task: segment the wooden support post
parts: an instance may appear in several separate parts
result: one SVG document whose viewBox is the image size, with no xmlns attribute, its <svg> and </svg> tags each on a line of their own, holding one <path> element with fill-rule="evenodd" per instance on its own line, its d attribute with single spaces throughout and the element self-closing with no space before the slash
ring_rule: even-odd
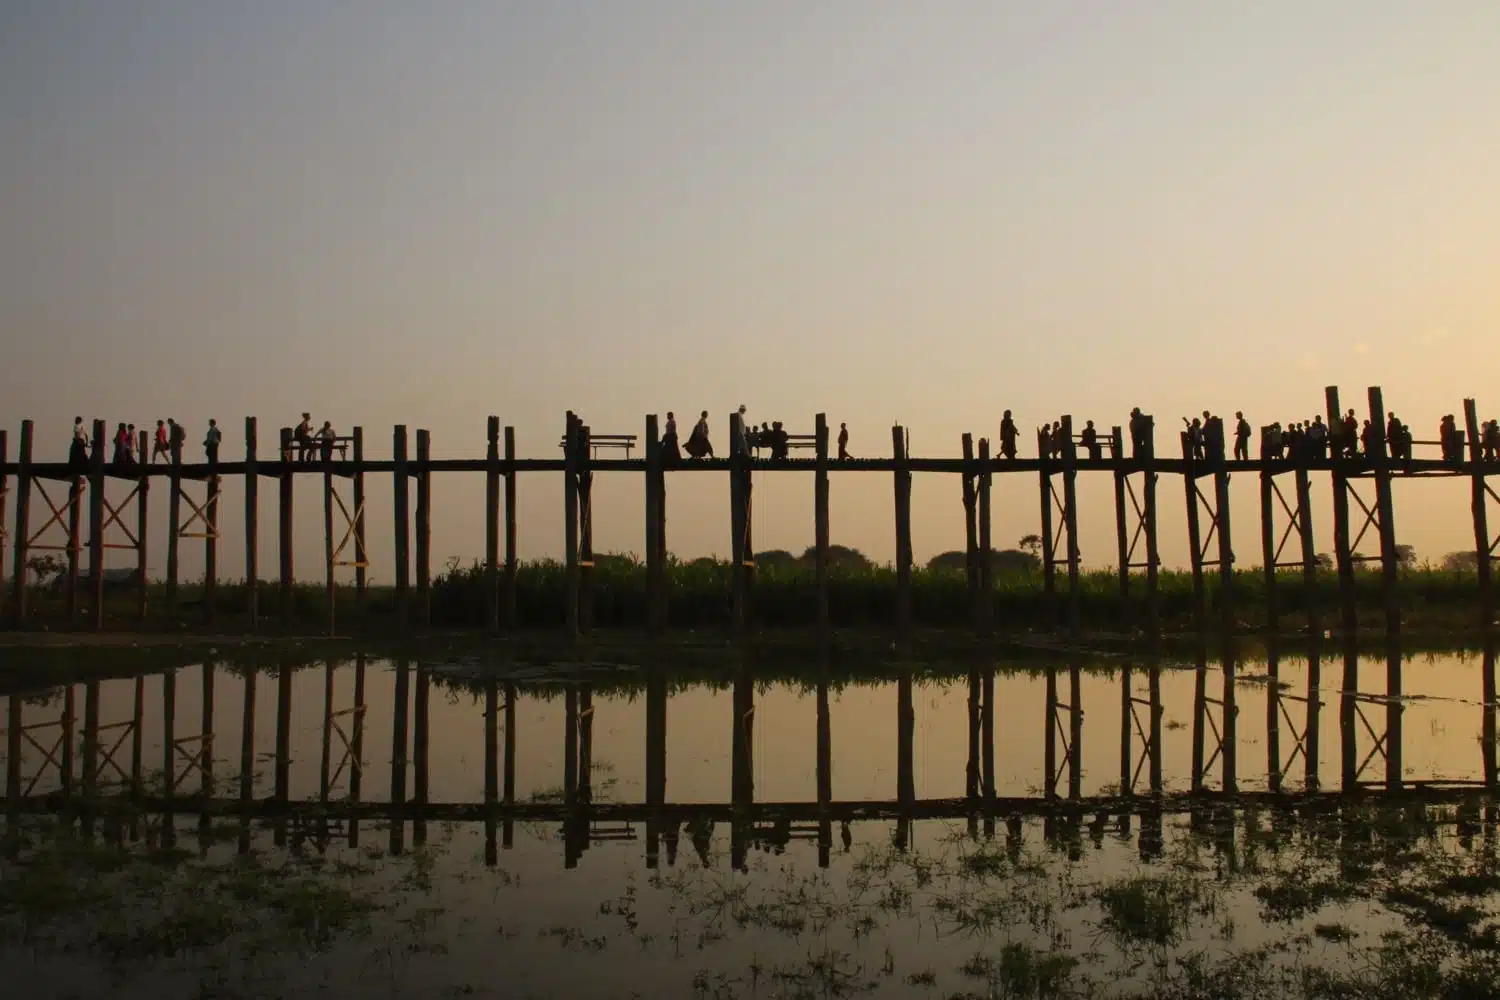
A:
<svg viewBox="0 0 1500 1000">
<path fill-rule="evenodd" d="M 755 710 L 753 678 L 749 667 L 741 664 L 735 672 L 733 695 L 732 795 L 735 806 L 745 806 L 754 802 L 753 752 L 753 726 Z"/>
<path fill-rule="evenodd" d="M 1481 662 L 1482 674 L 1482 697 L 1483 703 L 1481 737 L 1483 776 L 1486 788 L 1493 790 L 1500 781 L 1500 765 L 1497 761 L 1497 740 L 1500 736 L 1497 730 L 1496 679 L 1496 665 L 1497 655 L 1495 634 L 1486 628 Z"/>
<path fill-rule="evenodd" d="M 1401 609 L 1399 589 L 1399 556 L 1395 530 L 1390 462 L 1388 458 L 1383 433 L 1373 433 L 1370 438 L 1375 482 L 1382 569 L 1382 586 L 1387 634 L 1391 636 L 1399 635 L 1401 627 Z M 1367 390 L 1372 428 L 1385 428 L 1386 414 L 1380 387 L 1372 386 Z"/>
<path fill-rule="evenodd" d="M 258 669 L 253 663 L 244 667 L 244 684 L 242 698 L 242 734 L 239 768 L 239 800 L 247 808 L 253 800 L 255 775 L 256 692 Z M 250 818 L 247 810 L 241 817 L 239 848 L 241 854 L 248 853 L 250 846 Z"/>
<path fill-rule="evenodd" d="M 491 632 L 498 632 L 500 619 L 499 566 L 499 514 L 500 486 L 499 417 L 492 415 L 487 420 L 486 486 L 485 530 L 486 536 L 485 587 L 485 605 L 486 625 Z M 492 731 L 494 726 L 493 705 L 487 715 L 487 733 Z M 493 695 L 492 687 L 488 692 Z"/>
<path fill-rule="evenodd" d="M 1206 599 L 1200 519 L 1200 507 L 1196 477 L 1197 473 L 1190 442 L 1185 431 L 1182 437 L 1183 458 L 1187 464 L 1184 479 L 1186 506 L 1194 600 L 1194 623 L 1201 643 L 1206 633 Z M 1200 769 L 1195 766 L 1195 773 Z"/>
<path fill-rule="evenodd" d="M 514 682 L 506 682 L 504 689 L 505 695 L 505 734 L 503 766 L 503 785 L 502 794 L 504 803 L 509 806 L 514 804 L 515 798 L 516 725 L 518 689 Z M 513 842 L 513 822 L 508 816 L 503 827 L 502 842 L 505 849 L 511 849 Z"/>
<path fill-rule="evenodd" d="M 1050 663 L 1046 668 L 1045 685 L 1045 699 L 1044 776 L 1044 797 L 1048 799 L 1056 799 L 1058 774 L 1057 763 L 1057 712 L 1059 704 L 1057 685 L 1056 667 Z"/>
<path fill-rule="evenodd" d="M 258 463 L 257 418 L 248 415 L 245 419 L 245 466 L 244 495 L 246 603 L 249 627 L 254 631 L 259 625 L 258 524 Z M 144 492 L 139 498 L 144 505 Z M 146 432 L 142 431 L 142 440 L 146 439 Z M 143 445 L 142 454 L 146 453 Z"/>
<path fill-rule="evenodd" d="M 977 629 L 979 622 L 979 605 L 977 503 L 977 492 L 974 475 L 974 461 L 975 457 L 972 433 L 964 433 L 961 437 L 963 468 L 961 476 L 961 487 L 965 526 L 965 576 L 973 622 Z"/>
<path fill-rule="evenodd" d="M 410 710 L 410 667 L 408 661 L 401 659 L 396 662 L 393 698 L 392 721 L 392 751 L 391 782 L 389 798 L 392 803 L 399 804 L 406 802 Z M 399 843 L 400 820 L 392 824 L 393 841 Z"/>
<path fill-rule="evenodd" d="M 277 709 L 275 746 L 274 791 L 275 801 L 284 805 L 289 801 L 291 722 L 294 667 L 290 658 L 284 655 L 278 664 L 277 683 Z"/>
<path fill-rule="evenodd" d="M 1049 624 L 1056 626 L 1056 550 L 1053 520 L 1054 503 L 1052 494 L 1051 479 L 1054 469 L 1050 442 L 1045 427 L 1038 431 L 1039 478 L 1044 602 L 1048 615 L 1053 617 Z"/>
<path fill-rule="evenodd" d="M 8 537 L 5 521 L 7 510 L 7 502 L 9 491 L 9 479 L 6 466 L 9 455 L 8 450 L 8 435 L 6 430 L 0 427 L 0 611 L 3 611 L 8 596 L 5 577 L 6 569 L 4 562 L 4 544 Z"/>
<path fill-rule="evenodd" d="M 99 680 L 85 682 L 85 702 L 83 732 L 82 796 L 86 804 L 92 803 L 98 792 L 99 736 Z"/>
<path fill-rule="evenodd" d="M 1227 794 L 1237 793 L 1237 712 L 1236 689 L 1237 662 L 1231 633 L 1225 632 L 1222 659 L 1222 685 L 1220 701 L 1221 715 L 1220 723 L 1221 763 L 1222 773 L 1221 788 Z"/>
<path fill-rule="evenodd" d="M 832 631 L 831 610 L 828 586 L 828 564 L 830 536 L 829 510 L 830 484 L 829 428 L 825 412 L 815 415 L 815 449 L 816 463 L 814 487 L 815 525 L 815 575 L 817 590 L 817 620 L 820 633 L 826 639 Z"/>
<path fill-rule="evenodd" d="M 1294 473 L 1299 516 L 1298 527 L 1302 557 L 1304 602 L 1308 633 L 1315 636 L 1320 634 L 1321 630 L 1317 590 L 1318 586 L 1317 575 L 1318 564 L 1313 531 L 1309 471 L 1303 466 L 1299 466 Z"/>
<path fill-rule="evenodd" d="M 79 584 L 82 547 L 82 506 L 86 480 L 75 472 L 70 481 L 68 508 L 67 576 L 66 611 L 69 628 L 75 627 L 79 608 Z M 101 436 L 95 436 L 88 462 L 92 465 L 96 461 L 102 462 L 105 444 Z M 103 421 L 95 421 L 96 428 L 103 429 Z"/>
<path fill-rule="evenodd" d="M 94 420 L 95 445 L 89 460 L 89 592 L 91 628 L 96 632 L 104 629 L 104 567 L 105 504 L 104 445 L 106 429 L 104 420 Z"/>
<path fill-rule="evenodd" d="M 751 556 L 746 543 L 748 532 L 748 500 L 747 493 L 749 456 L 744 454 L 740 444 L 743 439 L 741 415 L 735 413 L 730 416 L 730 490 L 731 516 L 731 570 L 732 632 L 738 637 L 743 637 L 748 627 L 745 563 Z"/>
<path fill-rule="evenodd" d="M 978 623 L 981 634 L 989 634 L 993 613 L 993 550 L 992 527 L 992 479 L 990 445 L 988 439 L 979 439 L 979 458 L 980 466 L 977 495 L 978 508 L 979 578 L 979 612 Z"/>
<path fill-rule="evenodd" d="M 567 411 L 564 439 L 564 462 L 565 570 L 566 574 L 565 611 L 566 630 L 569 636 L 576 639 L 581 632 L 578 617 L 580 590 L 580 579 L 578 561 L 579 544 L 578 525 L 578 444 L 580 425 L 573 411 Z"/>
<path fill-rule="evenodd" d="M 204 607 L 205 623 L 212 627 L 216 620 L 217 588 L 218 512 L 221 487 L 221 479 L 215 462 L 209 472 L 206 482 L 206 495 L 204 508 L 205 564 L 202 596 Z"/>
<path fill-rule="evenodd" d="M 294 585 L 293 532 L 294 522 L 294 474 L 292 442 L 292 429 L 281 427 L 279 436 L 281 473 L 279 480 L 278 528 L 279 550 L 279 595 L 281 628 L 288 632 L 293 625 Z"/>
<path fill-rule="evenodd" d="M 1145 442 L 1150 456 L 1143 465 L 1143 511 L 1145 519 L 1145 540 L 1147 548 L 1147 618 L 1148 632 L 1154 645 L 1158 643 L 1161 636 L 1158 585 L 1160 562 L 1157 519 L 1157 474 L 1154 468 L 1155 457 L 1154 444 L 1154 422 L 1147 425 Z"/>
<path fill-rule="evenodd" d="M 648 633 L 655 638 L 663 632 L 664 584 L 663 548 L 659 535 L 662 528 L 661 509 L 664 480 L 657 414 L 651 414 L 646 416 L 645 443 L 645 548 Z"/>
<path fill-rule="evenodd" d="M 983 794 L 987 800 L 993 800 L 996 796 L 995 739 L 995 667 L 985 667 L 982 678 L 981 760 L 983 787 Z"/>
<path fill-rule="evenodd" d="M 506 465 L 506 476 L 504 485 L 505 499 L 505 571 L 504 620 L 507 628 L 514 628 L 518 625 L 517 608 L 518 539 L 517 534 L 517 483 L 515 437 L 513 426 L 505 426 L 504 431 L 504 453 Z"/>
<path fill-rule="evenodd" d="M 395 425 L 393 432 L 393 480 L 394 574 L 396 621 L 403 630 L 410 626 L 409 588 L 410 574 L 410 517 L 409 502 L 410 470 L 408 462 L 408 436 L 406 425 Z"/>
<path fill-rule="evenodd" d="M 564 723 L 563 788 L 565 805 L 572 806 L 576 801 L 578 781 L 578 685 L 570 683 L 565 687 L 564 700 Z"/>
<path fill-rule="evenodd" d="M 1082 759 L 1083 715 L 1081 696 L 1082 678 L 1082 668 L 1076 661 L 1070 664 L 1069 673 L 1070 686 L 1069 797 L 1075 799 L 1081 796 Z"/>
<path fill-rule="evenodd" d="M 430 696 L 430 670 L 420 662 L 416 666 L 413 705 L 412 742 L 413 786 L 413 801 L 420 805 L 429 804 Z M 419 847 L 425 843 L 425 821 L 419 817 L 413 824 L 413 844 Z"/>
<path fill-rule="evenodd" d="M 1218 598 L 1221 631 L 1226 640 L 1234 634 L 1236 627 L 1234 600 L 1234 557 L 1232 545 L 1231 510 L 1229 487 L 1229 474 L 1223 462 L 1217 462 L 1214 474 L 1219 572 L 1219 591 Z"/>
<path fill-rule="evenodd" d="M 1163 789 L 1163 754 L 1161 741 L 1163 709 L 1160 686 L 1161 666 L 1154 662 L 1148 668 L 1148 696 L 1150 716 L 1149 723 L 1150 742 L 1149 753 L 1150 788 L 1154 795 L 1159 795 Z"/>
<path fill-rule="evenodd" d="M 201 696 L 201 737 L 199 762 L 200 780 L 200 793 L 205 801 L 211 800 L 215 791 L 214 778 L 215 699 L 214 695 L 215 665 L 212 661 L 206 661 L 202 667 Z M 207 820 L 206 812 L 203 819 Z"/>
<path fill-rule="evenodd" d="M 498 681 L 492 676 L 485 680 L 484 747 L 484 795 L 486 826 L 486 864 L 492 866 L 497 863 L 494 816 L 499 800 L 499 740 L 498 736 L 499 704 Z M 487 505 L 491 516 L 489 523 L 493 525 L 496 521 L 498 497 L 498 479 L 493 483 L 496 488 L 491 495 L 496 498 L 496 503 Z M 492 582 L 498 582 L 498 574 L 492 574 Z"/>
<path fill-rule="evenodd" d="M 17 627 L 23 626 L 27 617 L 29 534 L 29 515 L 32 480 L 32 458 L 33 424 L 32 420 L 22 420 L 18 459 L 16 512 L 13 539 L 14 566 L 12 583 L 13 589 L 12 610 Z M 19 765 L 19 752 L 9 757 Z M 12 729 L 18 736 L 20 730 Z"/>
<path fill-rule="evenodd" d="M 19 809 L 22 792 L 22 747 L 24 720 L 23 711 L 23 696 L 13 692 L 7 698 L 7 716 L 6 735 L 7 745 L 6 768 L 6 791 L 7 807 L 12 815 Z"/>
<path fill-rule="evenodd" d="M 895 463 L 896 574 L 897 578 L 897 628 L 903 634 L 909 633 L 912 623 L 912 605 L 911 582 L 912 567 L 911 514 L 911 473 L 909 469 L 905 428 L 898 425 L 892 428 L 893 451 Z"/>
<path fill-rule="evenodd" d="M 1259 473 L 1260 499 L 1261 546 L 1262 555 L 1266 612 L 1266 627 L 1272 638 L 1279 632 L 1279 614 L 1277 594 L 1277 569 L 1276 534 L 1274 521 L 1275 495 L 1274 472 L 1269 466 Z M 1298 521 L 1302 517 L 1299 510 Z"/>
<path fill-rule="evenodd" d="M 1193 710 L 1191 790 L 1196 793 L 1202 790 L 1204 782 L 1205 758 L 1205 742 L 1207 727 L 1207 647 L 1200 633 L 1195 674 Z"/>
<path fill-rule="evenodd" d="M 1114 426 L 1111 434 L 1112 452 L 1115 459 L 1114 490 L 1119 591 L 1122 602 L 1129 616 L 1130 539 L 1131 533 L 1128 524 L 1127 489 L 1128 471 L 1124 464 L 1121 427 Z"/>
<path fill-rule="evenodd" d="M 1321 695 L 1321 652 L 1318 633 L 1314 633 L 1314 638 L 1308 649 L 1306 708 L 1304 731 L 1305 784 L 1308 791 L 1315 791 L 1319 786 L 1320 741 Z"/>
<path fill-rule="evenodd" d="M 350 751 L 352 758 L 349 785 L 351 801 L 357 803 L 361 801 L 362 777 L 364 766 L 363 751 L 365 720 L 365 688 L 367 665 L 366 653 L 356 653 L 353 703 L 358 712 L 353 718 L 352 737 L 350 743 Z M 351 846 L 358 846 L 352 840 L 355 828 L 351 825 Z"/>
<path fill-rule="evenodd" d="M 1357 730 L 1359 679 L 1359 665 L 1357 648 L 1353 632 L 1344 635 L 1343 664 L 1343 678 L 1340 707 L 1341 761 L 1341 787 L 1345 792 L 1356 788 L 1358 771 L 1357 744 Z"/>
<path fill-rule="evenodd" d="M 355 550 L 355 603 L 362 616 L 366 611 L 368 577 L 367 572 L 368 559 L 366 542 L 364 456 L 362 426 L 353 426 L 352 431 L 351 453 L 355 468 L 352 474 L 352 492 L 353 514 L 352 537 Z"/>
<path fill-rule="evenodd" d="M 897 764 L 897 782 L 896 797 L 903 810 L 909 809 L 916 799 L 914 780 L 915 713 L 912 670 L 905 666 L 898 675 Z"/>
<path fill-rule="evenodd" d="M 181 536 L 181 516 L 182 484 L 181 471 L 182 461 L 180 432 L 174 430 L 171 435 L 169 461 L 169 514 L 166 591 L 169 608 L 175 615 L 179 604 L 179 556 Z"/>
<path fill-rule="evenodd" d="M 579 630 L 586 634 L 592 630 L 594 605 L 593 577 L 594 562 L 592 522 L 592 457 L 591 428 L 587 425 L 580 425 L 578 432 L 578 504 L 579 524 L 578 528 L 579 550 Z"/>
<path fill-rule="evenodd" d="M 1130 664 L 1127 662 L 1120 665 L 1121 682 L 1120 782 L 1118 786 L 1119 794 L 1127 797 L 1135 795 L 1132 766 L 1132 737 L 1133 673 Z"/>
<path fill-rule="evenodd" d="M 979 798 L 981 783 L 980 760 L 981 689 L 980 667 L 975 665 L 970 667 L 968 672 L 967 727 L 968 742 L 967 746 L 965 792 L 966 798 L 975 799 Z"/>
<path fill-rule="evenodd" d="M 1492 543 L 1487 524 L 1487 510 L 1486 471 L 1483 453 L 1483 432 L 1478 419 L 1475 399 L 1464 399 L 1464 411 L 1471 471 L 1471 509 L 1475 542 L 1477 581 L 1480 599 L 1480 626 L 1486 630 L 1492 627 L 1495 610 L 1492 579 Z M 3 442 L 0 442 L 0 454 L 3 454 Z"/>
<path fill-rule="evenodd" d="M 1402 675 L 1403 658 L 1399 638 L 1395 633 L 1387 636 L 1387 683 L 1385 753 L 1385 775 L 1387 791 L 1399 791 L 1403 783 L 1403 719 L 1404 709 Z"/>
<path fill-rule="evenodd" d="M 336 577 L 333 510 L 334 504 L 334 487 L 331 456 L 325 452 L 322 462 L 323 466 L 323 491 L 325 578 L 327 625 L 328 635 L 334 635 L 336 627 L 337 582 Z"/>
<path fill-rule="evenodd" d="M 131 776 L 132 794 L 138 799 L 144 795 L 143 766 L 143 733 L 145 700 L 144 691 L 144 677 L 137 676 L 134 683 L 132 721 Z"/>
<path fill-rule="evenodd" d="M 827 867 L 832 839 L 831 820 L 828 811 L 832 801 L 831 772 L 831 716 L 829 698 L 829 663 L 826 655 L 822 658 L 819 668 L 816 691 L 816 791 L 819 808 L 819 823 L 818 838 L 820 867 Z"/>
<path fill-rule="evenodd" d="M 416 433 L 416 447 L 418 467 L 416 521 L 415 526 L 417 622 L 424 629 L 430 627 L 431 621 L 431 520 L 432 510 L 430 454 L 430 432 L 420 428 Z"/>
<path fill-rule="evenodd" d="M 163 737 L 162 749 L 163 797 L 169 801 L 174 798 L 177 781 L 175 719 L 177 667 L 166 669 L 162 676 L 162 688 L 163 702 L 162 715 Z M 172 821 L 169 814 L 163 821 L 163 834 Z"/>
<path fill-rule="evenodd" d="M 659 807 L 665 803 L 666 769 L 667 682 L 664 668 L 652 665 L 647 671 L 646 712 L 646 783 L 645 791 L 646 803 L 650 806 Z"/>
<path fill-rule="evenodd" d="M 1081 599 L 1080 552 L 1078 543 L 1076 478 L 1077 474 L 1077 446 L 1072 433 L 1072 416 L 1065 414 L 1062 418 L 1064 453 L 1064 482 L 1065 524 L 1068 565 L 1069 587 L 1067 611 L 1067 623 L 1070 634 L 1077 636 L 1081 628 Z"/>
<path fill-rule="evenodd" d="M 1334 462 L 1331 469 L 1335 550 L 1340 588 L 1341 623 L 1344 636 L 1353 638 L 1357 629 L 1357 615 L 1354 566 L 1351 552 L 1347 476 L 1339 462 Z M 1328 418 L 1331 427 L 1341 418 L 1338 387 L 1331 386 L 1324 389 Z"/>
<path fill-rule="evenodd" d="M 330 796 L 334 701 L 336 661 L 331 659 L 325 662 L 322 729 L 320 767 L 319 798 L 322 805 L 326 808 Z"/>
</svg>

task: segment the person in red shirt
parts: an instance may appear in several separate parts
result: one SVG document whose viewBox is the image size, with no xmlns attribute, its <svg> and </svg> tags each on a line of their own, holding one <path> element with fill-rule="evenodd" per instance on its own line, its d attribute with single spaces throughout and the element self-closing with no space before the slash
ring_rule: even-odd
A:
<svg viewBox="0 0 1500 1000">
<path fill-rule="evenodd" d="M 169 439 L 165 421 L 158 419 L 151 456 L 151 463 L 155 464 L 159 456 L 170 461 Z"/>
</svg>

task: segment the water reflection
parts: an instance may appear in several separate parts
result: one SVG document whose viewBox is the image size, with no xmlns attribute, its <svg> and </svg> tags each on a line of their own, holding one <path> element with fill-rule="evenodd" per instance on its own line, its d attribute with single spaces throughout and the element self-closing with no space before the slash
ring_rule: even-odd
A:
<svg viewBox="0 0 1500 1000">
<path fill-rule="evenodd" d="M 728 822 L 736 867 L 752 844 L 814 839 L 825 864 L 836 825 L 873 817 L 895 819 L 898 842 L 916 818 L 972 818 L 987 829 L 1009 816 L 1131 816 L 1186 808 L 1188 797 L 1232 796 L 1241 802 L 1323 794 L 1327 775 L 1339 793 L 1421 791 L 1426 801 L 1453 801 L 1469 788 L 1495 784 L 1494 654 L 1406 657 L 1394 646 L 1380 662 L 1341 649 L 1341 686 L 1324 690 L 1326 650 L 1315 647 L 1248 662 L 1199 660 L 1192 668 L 1059 662 L 1037 667 L 902 667 L 853 677 L 827 664 L 785 677 L 746 660 L 709 675 L 665 670 L 583 669 L 564 677 L 365 658 L 307 665 L 206 664 L 137 678 L 94 681 L 8 698 L 5 808 L 9 814 L 72 809 L 84 818 L 120 795 L 156 814 L 239 815 L 246 850 L 252 818 L 270 823 L 277 845 L 308 822 L 359 845 L 362 821 L 387 820 L 390 852 L 425 844 L 430 821 L 483 821 L 489 861 L 514 843 L 516 822 L 554 822 L 565 833 L 563 864 L 572 868 L 598 840 L 630 837 L 643 822 L 647 866 L 674 857 L 680 835 Z M 1418 696 L 1403 695 L 1403 669 L 1416 671 Z M 1338 747 L 1324 747 L 1319 730 L 1337 725 Z M 1407 747 L 1403 731 L 1414 724 L 1419 737 Z M 270 712 L 273 734 L 257 725 Z"/>
</svg>

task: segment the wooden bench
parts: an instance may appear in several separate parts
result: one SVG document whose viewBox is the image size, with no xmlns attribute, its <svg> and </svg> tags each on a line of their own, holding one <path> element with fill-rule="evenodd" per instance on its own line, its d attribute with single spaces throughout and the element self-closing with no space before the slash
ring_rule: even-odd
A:
<svg viewBox="0 0 1500 1000">
<path fill-rule="evenodd" d="M 600 448 L 612 448 L 624 450 L 626 459 L 631 457 L 631 452 L 638 442 L 638 436 L 634 434 L 590 434 L 589 441 L 593 458 L 598 458 Z M 560 439 L 559 445 L 560 449 L 566 449 L 566 437 Z"/>
<path fill-rule="evenodd" d="M 804 449 L 816 449 L 816 434 L 787 434 L 787 446 L 789 450 Z M 769 450 L 771 445 L 758 441 L 752 447 L 752 455 L 757 458 L 762 449 Z"/>
<path fill-rule="evenodd" d="M 350 436 L 336 436 L 330 439 L 321 439 L 315 436 L 308 441 L 306 447 L 307 461 L 321 461 L 325 448 L 338 451 L 341 460 L 348 460 L 348 450 L 354 439 Z M 292 461 L 294 457 L 304 453 L 303 445 L 294 437 L 289 443 L 287 449 L 282 455 L 283 461 Z"/>
</svg>

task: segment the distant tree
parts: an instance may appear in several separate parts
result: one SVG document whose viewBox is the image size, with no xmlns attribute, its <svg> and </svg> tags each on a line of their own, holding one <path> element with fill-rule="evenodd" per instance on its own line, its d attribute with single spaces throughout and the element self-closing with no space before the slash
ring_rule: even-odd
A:
<svg viewBox="0 0 1500 1000">
<path fill-rule="evenodd" d="M 828 561 L 830 566 L 847 569 L 865 569 L 873 565 L 870 559 L 857 549 L 831 543 L 828 548 Z M 811 564 L 816 558 L 816 547 L 808 547 L 803 554 L 802 560 Z"/>
<path fill-rule="evenodd" d="M 788 551 L 783 549 L 772 549 L 759 552 L 755 554 L 755 561 L 759 569 L 786 569 L 793 568 L 798 565 L 798 558 Z"/>
<path fill-rule="evenodd" d="M 696 558 L 686 564 L 688 568 L 696 570 L 710 570 L 714 569 L 718 566 L 718 562 L 712 557 L 705 556 Z"/>
<path fill-rule="evenodd" d="M 1416 564 L 1416 554 L 1414 549 L 1411 545 L 1403 544 L 1396 545 L 1396 557 L 1399 566 L 1403 568 L 1410 568 Z"/>
<path fill-rule="evenodd" d="M 643 564 L 633 553 L 606 553 L 594 555 L 595 569 L 602 569 L 606 567 L 616 569 L 633 569 L 642 568 Z"/>
<path fill-rule="evenodd" d="M 1013 575 L 1037 571 L 1042 566 L 1039 557 L 1032 553 L 1014 549 L 1008 550 L 991 550 L 990 555 L 991 572 L 996 575 Z M 968 566 L 966 552 L 954 550 L 934 557 L 927 563 L 927 570 L 934 571 L 964 572 Z"/>
<path fill-rule="evenodd" d="M 1470 572 L 1476 570 L 1478 565 L 1478 553 L 1474 551 L 1456 551 L 1445 554 L 1442 560 L 1443 569 L 1450 572 Z"/>
<path fill-rule="evenodd" d="M 1327 553 L 1319 553 L 1316 557 L 1317 567 L 1321 570 L 1331 572 L 1335 569 L 1335 564 L 1332 556 Z"/>
<path fill-rule="evenodd" d="M 967 553 L 962 551 L 954 550 L 939 554 L 930 559 L 926 567 L 928 571 L 964 572 L 967 568 Z"/>
<path fill-rule="evenodd" d="M 1011 549 L 1005 550 L 991 551 L 991 572 L 997 575 L 1004 574 L 1015 575 L 1038 572 L 1041 568 L 1041 560 L 1034 552 Z"/>
<path fill-rule="evenodd" d="M 1018 542 L 1018 548 L 1023 551 L 1035 556 L 1039 554 L 1042 544 L 1042 538 L 1037 534 L 1026 534 Z"/>
</svg>

